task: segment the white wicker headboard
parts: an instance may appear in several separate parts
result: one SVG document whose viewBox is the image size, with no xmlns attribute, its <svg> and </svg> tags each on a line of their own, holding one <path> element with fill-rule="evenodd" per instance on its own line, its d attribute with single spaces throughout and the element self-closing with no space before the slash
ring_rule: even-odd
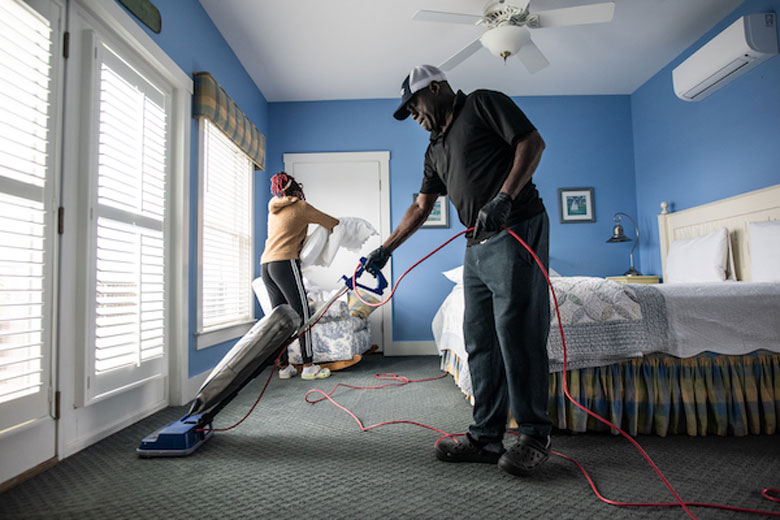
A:
<svg viewBox="0 0 780 520">
<path fill-rule="evenodd" d="M 749 250 L 748 223 L 754 221 L 780 220 L 780 184 L 676 212 L 668 212 L 668 202 L 661 202 L 662 213 L 658 215 L 659 239 L 664 279 L 666 279 L 666 259 L 670 244 L 675 240 L 696 237 L 724 227 L 728 229 L 734 253 L 735 271 L 738 280 L 748 281 L 752 280 L 751 273 Z"/>
</svg>

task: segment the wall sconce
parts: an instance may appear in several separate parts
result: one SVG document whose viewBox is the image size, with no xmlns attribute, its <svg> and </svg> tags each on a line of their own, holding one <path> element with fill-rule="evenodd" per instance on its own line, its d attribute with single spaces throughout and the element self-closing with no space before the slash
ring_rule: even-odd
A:
<svg viewBox="0 0 780 520">
<path fill-rule="evenodd" d="M 625 235 L 621 222 L 621 217 L 624 216 L 631 222 L 635 229 L 635 235 L 634 244 L 630 253 L 630 269 L 623 274 L 626 276 L 641 276 L 640 272 L 634 268 L 634 263 L 633 254 L 639 239 L 639 230 L 632 218 L 628 215 L 618 211 L 613 217 L 615 224 L 613 228 L 612 236 L 606 241 L 607 243 L 628 242 L 633 240 Z"/>
</svg>

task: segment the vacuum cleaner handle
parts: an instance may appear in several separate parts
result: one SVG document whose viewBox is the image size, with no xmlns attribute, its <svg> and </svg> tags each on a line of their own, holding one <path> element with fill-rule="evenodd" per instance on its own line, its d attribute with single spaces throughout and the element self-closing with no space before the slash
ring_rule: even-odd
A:
<svg viewBox="0 0 780 520">
<path fill-rule="evenodd" d="M 341 277 L 349 290 L 354 290 L 356 285 L 357 286 L 374 293 L 378 295 L 382 295 L 385 288 L 387 288 L 388 283 L 381 271 L 377 270 L 375 277 L 377 281 L 376 287 L 372 288 L 356 282 L 353 287 L 353 277 L 344 275 Z M 360 264 L 354 276 L 355 280 L 363 274 L 367 260 L 366 257 L 360 257 Z"/>
</svg>

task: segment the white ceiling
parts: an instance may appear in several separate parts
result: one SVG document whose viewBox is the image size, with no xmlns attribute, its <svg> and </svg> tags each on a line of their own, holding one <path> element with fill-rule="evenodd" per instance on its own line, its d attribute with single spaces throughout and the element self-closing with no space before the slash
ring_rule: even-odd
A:
<svg viewBox="0 0 780 520">
<path fill-rule="evenodd" d="M 486 0 L 199 0 L 268 102 L 387 98 L 398 98 L 401 82 L 413 65 L 424 63 L 438 65 L 483 33 L 483 27 L 414 21 L 410 18 L 419 9 L 481 14 Z M 630 94 L 741 4 L 742 0 L 615 0 L 614 20 L 609 23 L 533 30 L 532 39 L 552 64 L 536 74 L 529 74 L 517 58 L 510 58 L 506 64 L 483 48 L 447 74 L 452 86 L 468 92 L 477 88 L 497 89 L 509 95 L 599 95 Z M 530 0 L 530 12 L 599 2 L 604 0 Z"/>
</svg>

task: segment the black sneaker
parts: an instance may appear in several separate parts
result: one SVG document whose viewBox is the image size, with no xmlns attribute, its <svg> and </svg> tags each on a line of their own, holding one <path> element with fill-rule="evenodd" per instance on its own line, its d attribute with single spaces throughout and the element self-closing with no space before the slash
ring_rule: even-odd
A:
<svg viewBox="0 0 780 520">
<path fill-rule="evenodd" d="M 449 462 L 462 462 L 485 463 L 496 464 L 505 451 L 501 443 L 497 441 L 492 442 L 482 445 L 475 442 L 468 433 L 463 438 L 456 441 L 454 438 L 446 438 L 439 442 L 435 449 L 437 458 L 442 461 Z"/>
<path fill-rule="evenodd" d="M 541 438 L 534 437 L 521 433 L 516 444 L 508 449 L 500 458 L 498 464 L 501 469 L 513 475 L 520 476 L 528 476 L 537 470 L 549 457 L 551 446 L 551 439 L 549 435 Z"/>
</svg>

